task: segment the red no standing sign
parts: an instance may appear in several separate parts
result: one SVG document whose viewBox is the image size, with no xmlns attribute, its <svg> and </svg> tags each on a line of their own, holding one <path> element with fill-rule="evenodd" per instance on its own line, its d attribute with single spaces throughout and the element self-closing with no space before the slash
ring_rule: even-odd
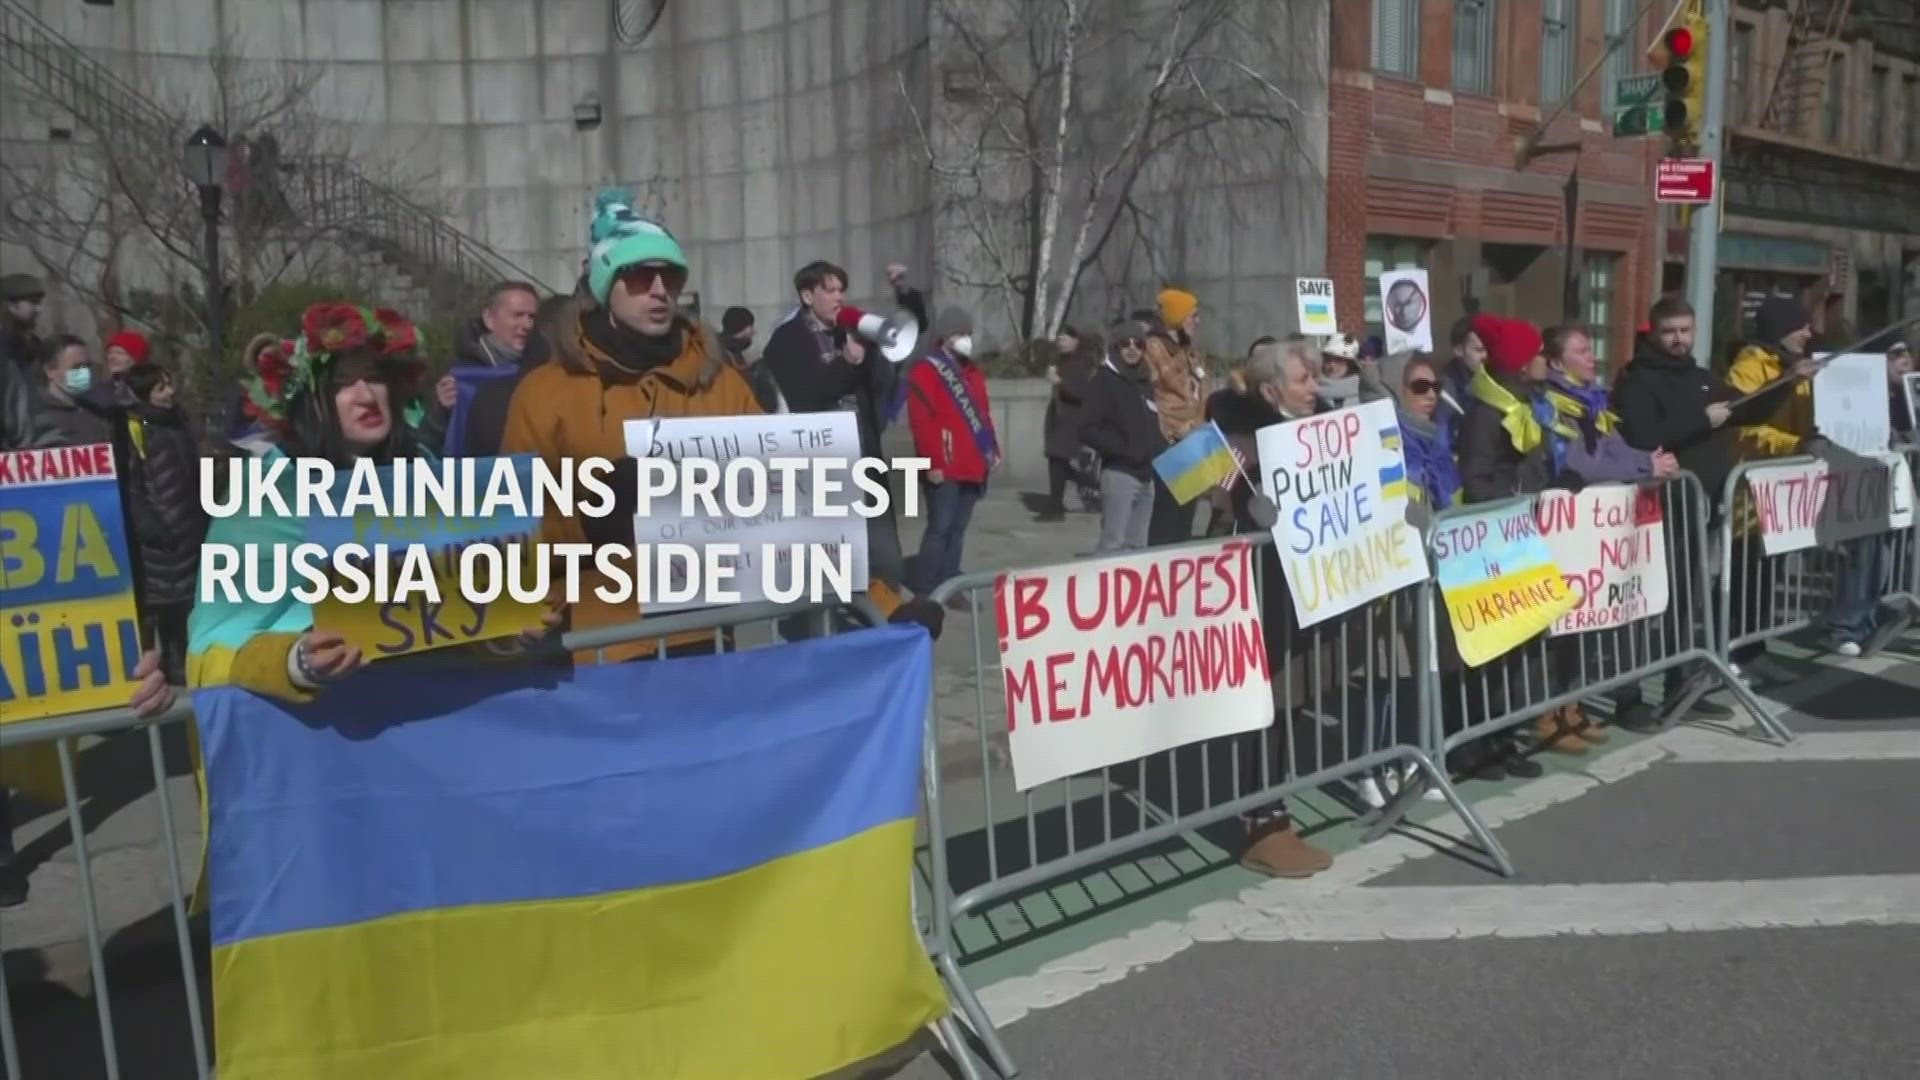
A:
<svg viewBox="0 0 1920 1080">
<path fill-rule="evenodd" d="M 1715 182 L 1715 162 L 1707 158 L 1664 158 L 1659 163 L 1656 178 L 1655 200 L 1660 203 L 1707 204 L 1712 202 Z"/>
</svg>

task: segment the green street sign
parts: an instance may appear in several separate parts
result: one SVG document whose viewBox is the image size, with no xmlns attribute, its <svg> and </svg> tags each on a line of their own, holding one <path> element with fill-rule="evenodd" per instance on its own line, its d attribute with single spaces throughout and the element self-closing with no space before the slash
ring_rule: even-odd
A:
<svg viewBox="0 0 1920 1080">
<path fill-rule="evenodd" d="M 1664 90 L 1660 73 L 1645 73 L 1626 76 L 1616 79 L 1613 85 L 1614 117 L 1614 134 L 1618 137 L 1637 137 L 1664 131 Z"/>
<path fill-rule="evenodd" d="M 1614 133 L 1616 137 L 1635 137 L 1659 133 L 1665 130 L 1665 116 L 1663 107 L 1649 104 L 1621 110 L 1614 115 Z"/>
</svg>

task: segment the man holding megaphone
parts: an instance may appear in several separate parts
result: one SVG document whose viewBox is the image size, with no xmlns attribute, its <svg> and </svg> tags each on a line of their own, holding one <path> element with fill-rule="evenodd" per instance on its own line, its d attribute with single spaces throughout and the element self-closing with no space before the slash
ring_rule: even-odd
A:
<svg viewBox="0 0 1920 1080">
<path fill-rule="evenodd" d="M 886 409 L 898 378 L 896 365 L 913 356 L 921 325 L 913 314 L 903 311 L 887 318 L 846 305 L 847 271 L 821 259 L 800 268 L 793 277 L 800 304 L 795 312 L 773 330 L 762 353 L 762 362 L 771 372 L 791 413 L 851 410 L 856 416 L 862 457 L 880 457 Z M 896 524 L 890 514 L 869 521 L 869 558 L 873 577 L 896 589 L 900 585 L 905 565 Z M 853 338 L 862 343 L 849 349 Z"/>
</svg>

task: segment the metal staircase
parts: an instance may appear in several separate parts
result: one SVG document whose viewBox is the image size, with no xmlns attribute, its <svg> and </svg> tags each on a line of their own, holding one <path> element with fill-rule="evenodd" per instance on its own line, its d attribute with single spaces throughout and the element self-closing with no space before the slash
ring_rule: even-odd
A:
<svg viewBox="0 0 1920 1080">
<path fill-rule="evenodd" d="M 494 282 L 513 278 L 541 284 L 532 275 L 435 214 L 368 178 L 348 160 L 334 157 L 283 157 L 275 181 L 290 213 L 297 215 L 313 236 L 333 236 L 371 252 L 414 287 L 422 289 L 439 312 L 468 304 Z M 133 161 L 173 163 L 188 133 L 151 100 L 13 0 L 0 0 L 0 64 L 102 138 L 138 141 Z M 187 250 L 198 250 L 201 225 L 183 176 L 183 204 L 196 212 L 171 216 L 163 226 Z"/>
<path fill-rule="evenodd" d="M 1823 103 L 1829 71 L 1830 54 L 1827 45 L 1837 40 L 1851 8 L 1851 0 L 1789 0 L 1789 29 L 1783 60 L 1775 73 L 1758 126 L 1783 135 L 1810 137 L 1813 118 L 1818 115 Z"/>
</svg>

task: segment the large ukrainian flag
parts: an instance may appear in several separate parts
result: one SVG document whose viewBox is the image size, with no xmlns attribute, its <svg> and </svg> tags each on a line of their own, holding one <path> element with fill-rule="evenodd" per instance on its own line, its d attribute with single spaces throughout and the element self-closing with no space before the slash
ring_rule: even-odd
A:
<svg viewBox="0 0 1920 1080">
<path fill-rule="evenodd" d="M 368 670 L 307 706 L 287 707 L 228 686 L 195 694 L 208 767 L 215 1016 L 221 1080 L 625 1080 L 811 1077 L 889 1049 L 944 1013 L 947 1002 L 913 925 L 909 888 L 932 644 L 919 628 L 885 628 L 733 655 L 585 668 L 573 673 L 476 669 L 452 679 L 443 673 Z"/>
</svg>

